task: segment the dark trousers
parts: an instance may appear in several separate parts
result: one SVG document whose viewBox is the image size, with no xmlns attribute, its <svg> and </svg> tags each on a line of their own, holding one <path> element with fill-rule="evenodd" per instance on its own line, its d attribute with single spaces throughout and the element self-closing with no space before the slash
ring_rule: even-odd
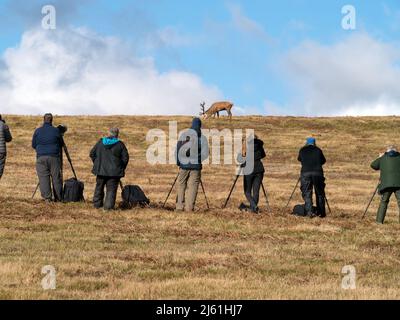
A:
<svg viewBox="0 0 400 320">
<path fill-rule="evenodd" d="M 6 154 L 4 153 L 0 153 L 0 179 L 2 178 L 4 171 L 6 160 Z"/>
<path fill-rule="evenodd" d="M 398 205 L 400 211 L 400 188 L 388 188 L 382 193 L 381 202 L 378 210 L 377 219 L 377 223 L 383 224 L 385 219 L 389 202 L 392 195 L 394 193 L 396 197 Z"/>
<path fill-rule="evenodd" d="M 258 207 L 260 187 L 261 187 L 264 175 L 264 173 L 252 173 L 254 174 L 244 176 L 244 192 L 247 199 L 250 204 L 250 209 L 254 211 L 256 211 Z"/>
<path fill-rule="evenodd" d="M 325 179 L 323 175 L 318 173 L 305 173 L 301 175 L 301 190 L 303 198 L 305 202 L 305 210 L 308 215 L 312 214 L 313 208 L 313 189 L 315 189 L 316 198 L 317 206 L 317 214 L 321 217 L 326 217 L 325 200 Z"/>
<path fill-rule="evenodd" d="M 52 200 L 52 194 L 51 181 L 53 184 L 54 201 L 62 201 L 62 193 L 63 185 L 62 187 L 61 166 L 61 161 L 59 157 L 47 156 L 42 156 L 37 158 L 36 167 L 37 174 L 39 179 L 41 195 L 43 199 L 48 200 Z"/>
<path fill-rule="evenodd" d="M 105 210 L 113 210 L 115 207 L 116 198 L 119 184 L 120 182 L 120 177 L 113 177 L 97 176 L 96 182 L 96 186 L 94 195 L 93 202 L 95 208 L 100 208 L 104 207 Z M 106 187 L 106 196 L 104 191 Z"/>
</svg>

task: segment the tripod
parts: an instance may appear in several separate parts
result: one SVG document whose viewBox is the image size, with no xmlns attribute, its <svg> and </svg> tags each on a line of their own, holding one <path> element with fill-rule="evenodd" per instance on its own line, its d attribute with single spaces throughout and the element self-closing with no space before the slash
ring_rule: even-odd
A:
<svg viewBox="0 0 400 320">
<path fill-rule="evenodd" d="M 372 202 L 374 199 L 379 190 L 380 183 L 379 183 L 374 192 L 372 197 L 369 202 L 365 211 L 362 217 L 362 221 L 363 220 L 368 212 L 369 209 L 372 203 Z"/>
<path fill-rule="evenodd" d="M 166 198 L 163 204 L 162 208 L 165 208 L 165 206 L 173 190 L 179 176 L 179 173 L 178 173 L 174 181 Z M 200 178 L 200 183 L 202 190 L 202 191 L 204 195 L 208 211 L 210 208 L 208 200 L 202 180 Z"/>
<path fill-rule="evenodd" d="M 78 180 L 76 173 L 76 172 L 72 163 L 72 159 L 71 158 L 67 147 L 64 141 L 63 136 L 62 139 L 62 147 L 60 151 L 60 159 L 61 165 L 60 163 L 61 181 L 63 185 L 63 154 L 64 152 L 66 156 L 69 163 L 75 179 Z M 40 183 L 38 183 L 32 195 L 32 199 L 34 198 L 40 186 Z M 54 191 L 54 187 L 53 185 L 53 189 Z"/>
<path fill-rule="evenodd" d="M 225 209 L 227 206 L 233 192 L 239 178 L 243 169 L 244 168 L 240 167 L 239 171 L 230 190 L 229 194 L 222 208 L 223 209 Z M 267 210 L 270 211 L 271 211 L 268 199 L 267 192 L 265 188 L 263 183 L 261 183 L 262 190 L 265 198 L 266 200 Z"/>
<path fill-rule="evenodd" d="M 296 186 L 295 186 L 291 195 L 286 205 L 283 210 L 284 211 L 286 210 L 290 203 L 293 198 L 294 195 L 301 180 L 300 176 L 299 179 L 297 181 Z M 324 199 L 326 203 L 330 214 L 332 214 L 331 208 L 329 204 L 329 202 L 326 196 L 325 191 L 324 193 Z M 307 186 L 308 188 L 308 185 Z"/>
<path fill-rule="evenodd" d="M 301 178 L 300 177 L 297 181 L 297 182 L 286 205 L 283 210 L 284 211 L 286 210 L 290 203 L 290 202 L 292 199 L 295 193 L 300 182 Z"/>
</svg>

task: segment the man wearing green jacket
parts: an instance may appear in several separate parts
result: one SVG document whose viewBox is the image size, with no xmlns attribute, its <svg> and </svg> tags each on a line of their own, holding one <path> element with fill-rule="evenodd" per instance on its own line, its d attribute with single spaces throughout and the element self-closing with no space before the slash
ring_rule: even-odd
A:
<svg viewBox="0 0 400 320">
<path fill-rule="evenodd" d="M 379 188 L 379 192 L 382 196 L 380 206 L 378 210 L 377 219 L 377 223 L 382 224 L 384 223 L 385 218 L 389 201 L 393 193 L 395 194 L 400 210 L 400 154 L 394 146 L 390 146 L 387 150 L 387 152 L 371 163 L 371 167 L 375 170 L 380 170 L 380 178 L 381 180 Z"/>
</svg>

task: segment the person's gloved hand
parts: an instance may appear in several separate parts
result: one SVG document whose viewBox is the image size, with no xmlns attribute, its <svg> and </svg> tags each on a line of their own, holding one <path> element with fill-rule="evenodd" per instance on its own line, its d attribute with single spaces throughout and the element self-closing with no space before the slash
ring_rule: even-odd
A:
<svg viewBox="0 0 400 320">
<path fill-rule="evenodd" d="M 240 153 L 238 153 L 237 156 L 237 160 L 238 164 L 242 167 L 245 167 L 246 165 L 246 158 Z"/>
</svg>

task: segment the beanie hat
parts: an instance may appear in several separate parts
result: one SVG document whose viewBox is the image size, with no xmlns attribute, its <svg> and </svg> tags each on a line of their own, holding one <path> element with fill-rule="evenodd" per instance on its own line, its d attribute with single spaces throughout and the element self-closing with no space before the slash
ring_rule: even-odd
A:
<svg viewBox="0 0 400 320">
<path fill-rule="evenodd" d="M 111 128 L 109 131 L 111 137 L 115 137 L 118 138 L 119 134 L 119 129 L 117 128 Z"/>
<path fill-rule="evenodd" d="M 306 145 L 315 145 L 316 143 L 316 139 L 311 137 L 310 137 L 306 139 Z"/>
</svg>

